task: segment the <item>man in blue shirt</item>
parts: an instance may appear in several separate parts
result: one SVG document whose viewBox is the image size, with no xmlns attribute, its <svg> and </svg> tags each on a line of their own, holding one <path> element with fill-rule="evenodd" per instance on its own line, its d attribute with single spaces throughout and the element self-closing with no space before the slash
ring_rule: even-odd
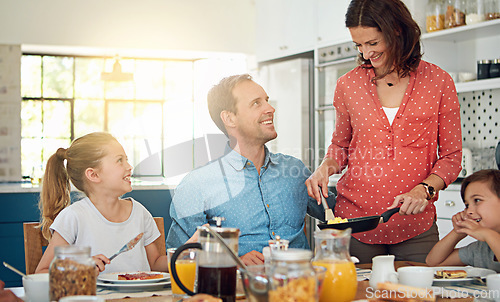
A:
<svg viewBox="0 0 500 302">
<path fill-rule="evenodd" d="M 239 255 L 247 265 L 263 263 L 262 248 L 268 245 L 268 241 L 278 236 L 289 241 L 289 246 L 296 248 L 309 248 L 304 231 L 304 220 L 306 212 L 317 219 L 324 220 L 324 208 L 308 196 L 305 182 L 312 172 L 298 159 L 287 155 L 271 153 L 264 144 L 277 137 L 273 122 L 275 109 L 268 103 L 269 98 L 263 88 L 252 80 L 251 75 L 245 74 L 222 79 L 220 83 L 212 88 L 208 95 L 208 105 L 210 114 L 216 125 L 229 137 L 229 143 L 223 156 L 189 173 L 177 187 L 170 209 L 172 221 L 167 240 L 167 247 L 177 247 L 185 243 L 195 232 L 197 227 L 210 222 L 213 217 L 224 217 L 222 227 L 232 227 L 240 229 L 239 248 Z M 330 206 L 335 205 L 330 201 Z"/>
</svg>

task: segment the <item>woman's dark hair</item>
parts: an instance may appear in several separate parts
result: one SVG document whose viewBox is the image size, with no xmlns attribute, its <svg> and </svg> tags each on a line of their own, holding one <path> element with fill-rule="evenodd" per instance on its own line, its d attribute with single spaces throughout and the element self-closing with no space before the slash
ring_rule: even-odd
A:
<svg viewBox="0 0 500 302">
<path fill-rule="evenodd" d="M 346 27 L 351 28 L 360 26 L 376 28 L 382 33 L 388 48 L 388 62 L 393 62 L 393 70 L 390 65 L 383 73 L 375 77 L 373 81 L 382 78 L 393 71 L 397 72 L 399 76 L 406 77 L 411 72 L 416 70 L 422 57 L 420 43 L 421 32 L 419 26 L 413 19 L 410 12 L 403 2 L 399 0 L 352 0 L 348 7 L 345 21 Z M 358 57 L 358 62 L 368 68 L 372 68 L 369 60 L 364 60 L 362 52 Z"/>
<path fill-rule="evenodd" d="M 484 182 L 489 183 L 491 190 L 496 193 L 497 197 L 500 197 L 500 170 L 496 169 L 484 169 L 486 170 L 481 170 L 474 173 L 464 179 L 461 186 L 461 196 L 463 201 L 464 199 L 465 191 L 468 185 L 473 182 Z"/>
</svg>

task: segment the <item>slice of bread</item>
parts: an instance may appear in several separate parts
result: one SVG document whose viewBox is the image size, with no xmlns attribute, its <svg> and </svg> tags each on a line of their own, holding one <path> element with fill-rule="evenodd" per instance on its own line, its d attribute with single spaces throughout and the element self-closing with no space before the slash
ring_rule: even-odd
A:
<svg viewBox="0 0 500 302">
<path fill-rule="evenodd" d="M 413 302 L 417 301 L 424 302 L 436 302 L 436 297 L 431 289 L 419 288 L 400 284 L 387 282 L 377 283 L 377 295 L 374 299 L 370 299 L 370 301 L 385 301 L 408 302 Z"/>
</svg>

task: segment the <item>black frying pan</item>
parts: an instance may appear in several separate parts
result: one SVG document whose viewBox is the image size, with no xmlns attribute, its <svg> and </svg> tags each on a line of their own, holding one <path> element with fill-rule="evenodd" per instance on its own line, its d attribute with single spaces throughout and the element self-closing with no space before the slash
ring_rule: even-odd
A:
<svg viewBox="0 0 500 302">
<path fill-rule="evenodd" d="M 368 216 L 364 217 L 352 218 L 348 219 L 348 222 L 333 224 L 321 223 L 317 225 L 321 229 L 334 229 L 343 230 L 351 227 L 353 233 L 363 232 L 375 229 L 379 223 L 384 223 L 388 221 L 392 215 L 399 212 L 400 207 L 389 210 L 386 211 L 380 215 Z"/>
</svg>

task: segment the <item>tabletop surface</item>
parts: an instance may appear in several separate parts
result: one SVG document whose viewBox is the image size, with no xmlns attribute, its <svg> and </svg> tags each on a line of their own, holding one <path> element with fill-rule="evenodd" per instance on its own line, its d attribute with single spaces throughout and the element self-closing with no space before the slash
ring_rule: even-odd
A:
<svg viewBox="0 0 500 302">
<path fill-rule="evenodd" d="M 160 288 L 154 291 L 145 291 L 131 292 L 115 291 L 115 290 L 98 287 L 97 291 L 97 295 L 109 301 L 118 302 L 118 301 L 129 302 L 134 302 L 151 301 L 155 302 L 168 301 L 172 301 L 172 293 L 170 287 Z M 360 274 L 358 273 L 358 287 L 355 300 L 367 300 L 367 289 L 369 286 L 368 280 L 361 280 Z M 464 298 L 444 298 L 438 295 L 437 294 L 436 299 L 437 302 L 473 302 L 475 297 L 471 296 Z M 427 266 L 422 263 L 403 261 L 395 261 L 395 269 L 405 266 Z M 472 287 L 470 285 L 463 288 L 446 287 L 447 290 L 457 290 L 466 289 L 470 290 L 487 291 L 486 286 L 476 285 Z M 359 264 L 355 266 L 360 270 L 359 272 L 364 273 L 370 272 L 371 264 Z M 16 288 L 10 288 L 14 293 L 20 297 L 24 297 L 24 290 L 21 286 Z M 242 298 L 241 302 L 247 301 Z M 484 301 L 488 301 L 486 298 Z"/>
</svg>

